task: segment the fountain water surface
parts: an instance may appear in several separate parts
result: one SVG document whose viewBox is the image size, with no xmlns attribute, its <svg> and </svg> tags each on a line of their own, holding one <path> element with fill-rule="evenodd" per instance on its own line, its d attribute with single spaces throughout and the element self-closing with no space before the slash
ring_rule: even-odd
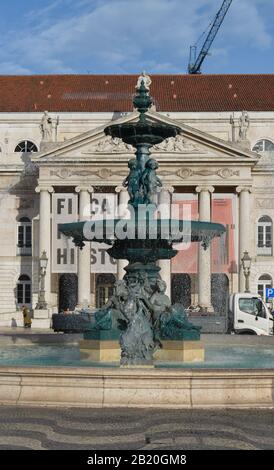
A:
<svg viewBox="0 0 274 470">
<path fill-rule="evenodd" d="M 98 339 L 119 340 L 121 351 L 120 363 L 125 366 L 136 365 L 148 365 L 153 363 L 153 354 L 163 347 L 163 341 L 177 341 L 200 340 L 200 329 L 189 322 L 181 304 L 172 305 L 169 297 L 165 294 L 166 286 L 160 275 L 160 269 L 156 264 L 159 259 L 170 259 L 178 253 L 173 247 L 172 243 L 195 241 L 201 242 L 206 250 L 212 238 L 222 234 L 226 230 L 222 225 L 208 222 L 189 221 L 158 218 L 155 197 L 162 182 L 156 173 L 158 162 L 149 155 L 151 147 L 180 133 L 180 128 L 172 125 L 153 123 L 146 114 L 153 101 L 143 80 L 133 100 L 134 107 L 139 111 L 139 121 L 131 123 L 111 125 L 105 128 L 105 134 L 114 138 L 120 138 L 127 144 L 131 144 L 136 150 L 136 157 L 128 161 L 129 173 L 123 184 L 128 190 L 130 198 L 128 208 L 131 215 L 129 219 L 120 219 L 79 222 L 59 225 L 60 231 L 67 236 L 72 237 L 75 244 L 82 248 L 86 242 L 94 241 L 109 244 L 108 252 L 114 259 L 125 259 L 129 262 L 125 269 L 126 273 L 123 279 L 116 282 L 114 293 L 109 302 L 76 330 L 84 331 L 84 338 L 94 340 Z M 58 314 L 54 320 L 56 330 L 58 330 Z"/>
</svg>

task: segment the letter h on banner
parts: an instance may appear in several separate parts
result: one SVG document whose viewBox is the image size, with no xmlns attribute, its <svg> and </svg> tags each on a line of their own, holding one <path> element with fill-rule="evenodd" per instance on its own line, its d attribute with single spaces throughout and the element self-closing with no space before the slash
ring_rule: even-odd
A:
<svg viewBox="0 0 274 470">
<path fill-rule="evenodd" d="M 72 193 L 54 193 L 52 196 L 52 273 L 77 273 L 77 249 L 73 243 L 71 238 L 66 237 L 58 231 L 58 224 L 74 222 L 78 219 L 77 200 L 77 195 Z"/>
</svg>

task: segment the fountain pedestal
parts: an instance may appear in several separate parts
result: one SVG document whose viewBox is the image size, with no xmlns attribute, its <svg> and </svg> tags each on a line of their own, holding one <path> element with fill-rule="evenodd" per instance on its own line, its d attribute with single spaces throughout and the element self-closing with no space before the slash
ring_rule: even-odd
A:
<svg viewBox="0 0 274 470">
<path fill-rule="evenodd" d="M 154 352 L 153 357 L 155 363 L 165 363 L 178 364 L 188 362 L 200 362 L 204 361 L 204 346 L 203 342 L 199 340 L 195 341 L 185 340 L 161 340 L 162 348 Z M 100 338 L 102 339 L 85 339 L 80 341 L 79 345 L 81 358 L 87 360 L 101 364 L 109 364 L 118 365 L 120 361 L 121 352 L 119 340 Z M 139 365 L 129 367 L 141 367 Z"/>
<path fill-rule="evenodd" d="M 83 359 L 102 364 L 107 363 L 107 364 L 111 363 L 115 363 L 119 364 L 120 360 L 121 352 L 119 342 L 118 340 L 114 341 L 108 340 L 81 340 L 79 345 L 80 349 L 80 353 L 81 359 Z"/>
<path fill-rule="evenodd" d="M 154 359 L 156 362 L 171 363 L 198 362 L 204 361 L 204 345 L 202 341 L 193 341 L 187 340 L 183 341 L 177 340 L 161 340 L 162 348 L 158 350 L 154 353 Z"/>
<path fill-rule="evenodd" d="M 114 329 L 110 330 L 93 330 L 89 332 L 84 333 L 84 339 L 80 341 L 79 345 L 81 358 L 94 362 L 102 363 L 119 363 L 121 354 L 120 346 L 119 342 L 120 332 L 117 330 Z"/>
</svg>

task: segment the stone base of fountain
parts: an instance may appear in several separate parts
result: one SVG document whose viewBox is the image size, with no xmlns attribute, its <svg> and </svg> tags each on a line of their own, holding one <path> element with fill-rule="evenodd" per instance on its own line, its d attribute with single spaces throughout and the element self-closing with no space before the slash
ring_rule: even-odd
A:
<svg viewBox="0 0 274 470">
<path fill-rule="evenodd" d="M 202 341 L 180 340 L 162 340 L 161 343 L 162 347 L 156 350 L 153 355 L 153 362 L 144 364 L 129 365 L 129 366 L 122 365 L 121 367 L 138 367 L 154 367 L 154 363 L 164 363 L 167 365 L 178 364 L 186 362 L 203 362 L 205 354 L 204 351 L 204 345 Z M 107 364 L 114 363 L 118 366 L 120 363 L 121 351 L 119 341 L 115 333 L 109 335 L 109 331 L 99 331 L 94 334 L 98 337 L 94 339 L 87 339 L 81 340 L 79 344 L 81 359 L 88 360 L 99 364 Z M 90 333 L 86 333 L 86 338 Z"/>
<path fill-rule="evenodd" d="M 182 341 L 170 340 L 166 340 L 162 342 L 162 348 L 157 350 L 154 354 L 154 360 L 158 362 L 166 363 L 170 363 L 197 362 L 204 362 L 205 352 L 204 345 L 202 341 Z"/>
<path fill-rule="evenodd" d="M 120 348 L 119 341 L 115 340 L 81 340 L 79 344 L 80 349 L 80 353 L 81 359 L 89 360 L 89 361 L 101 363 L 115 363 L 119 364 L 120 362 L 121 351 Z"/>
</svg>

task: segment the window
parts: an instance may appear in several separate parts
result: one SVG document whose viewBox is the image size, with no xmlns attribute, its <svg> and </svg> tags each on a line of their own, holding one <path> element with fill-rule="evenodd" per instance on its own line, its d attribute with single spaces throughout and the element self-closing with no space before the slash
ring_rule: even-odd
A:
<svg viewBox="0 0 274 470">
<path fill-rule="evenodd" d="M 252 150 L 256 152 L 261 152 L 270 151 L 274 152 L 274 144 L 272 141 L 265 139 L 261 139 L 263 140 L 259 140 L 255 145 Z"/>
<path fill-rule="evenodd" d="M 19 220 L 18 226 L 17 237 L 17 255 L 23 256 L 32 254 L 32 225 L 30 219 L 26 217 L 24 217 Z"/>
<path fill-rule="evenodd" d="M 258 281 L 258 286 L 257 291 L 258 289 L 258 294 L 262 297 L 265 302 L 266 298 L 266 288 L 271 288 L 273 285 L 271 276 L 267 274 L 261 275 Z"/>
<path fill-rule="evenodd" d="M 31 281 L 28 275 L 21 275 L 18 280 L 17 287 L 17 304 L 20 308 L 23 305 L 31 306 Z"/>
<path fill-rule="evenodd" d="M 15 151 L 16 152 L 23 152 L 25 153 L 36 152 L 38 151 L 37 147 L 33 142 L 26 140 L 21 142 L 16 146 Z"/>
<path fill-rule="evenodd" d="M 267 256 L 271 256 L 272 254 L 272 219 L 268 216 L 263 216 L 258 220 L 257 241 L 257 253 L 258 255 Z"/>
<path fill-rule="evenodd" d="M 260 299 L 254 298 L 240 298 L 239 301 L 239 309 L 243 312 L 256 316 L 264 318 L 266 318 L 266 312 L 264 307 Z"/>
</svg>

